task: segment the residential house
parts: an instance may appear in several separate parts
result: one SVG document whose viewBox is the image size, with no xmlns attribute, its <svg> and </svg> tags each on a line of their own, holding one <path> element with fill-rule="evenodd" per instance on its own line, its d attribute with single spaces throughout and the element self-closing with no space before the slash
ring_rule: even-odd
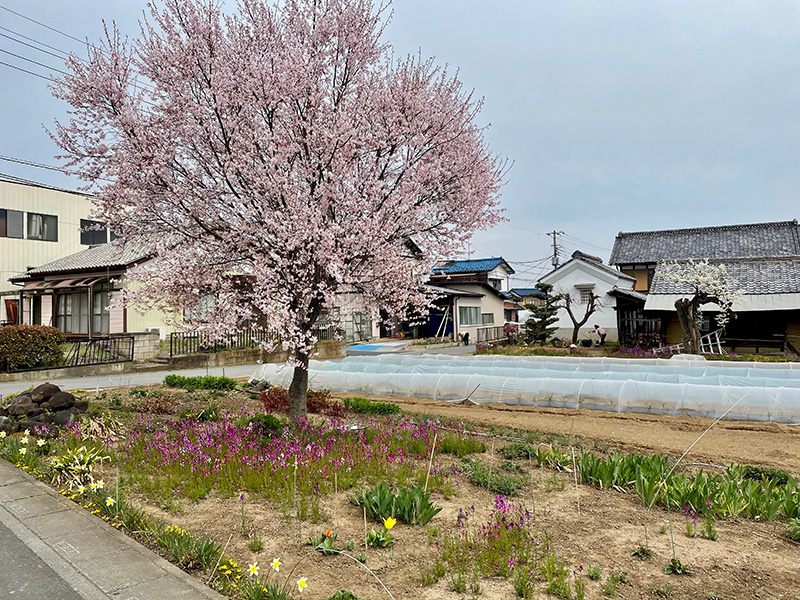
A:
<svg viewBox="0 0 800 600">
<path fill-rule="evenodd" d="M 41 308 L 35 295 L 20 299 L 19 289 L 8 280 L 23 275 L 29 270 L 74 253 L 86 247 L 108 241 L 110 234 L 103 224 L 89 219 L 92 208 L 91 196 L 5 175 L 0 175 L 0 297 L 0 324 L 19 323 L 42 323 Z"/>
<path fill-rule="evenodd" d="M 692 296 L 693 290 L 667 280 L 663 277 L 664 261 L 708 260 L 714 264 L 725 266 L 734 288 L 744 291 L 743 299 L 732 307 L 737 316 L 726 326 L 723 336 L 724 343 L 730 350 L 749 351 L 770 348 L 798 352 L 800 337 L 800 229 L 797 220 L 671 230 L 618 233 L 609 262 L 636 280 L 635 290 L 647 294 L 640 300 L 631 302 L 619 313 L 620 329 L 633 339 L 648 332 L 658 333 L 663 343 L 673 344 L 681 342 L 682 334 L 674 304 L 677 299 Z M 707 305 L 702 328 L 705 333 L 718 329 L 713 319 L 715 305 Z"/>
<path fill-rule="evenodd" d="M 69 337 L 100 337 L 118 333 L 141 332 L 157 328 L 163 338 L 166 330 L 162 313 L 154 310 L 143 315 L 116 303 L 109 308 L 112 299 L 118 300 L 126 283 L 125 276 L 131 270 L 151 259 L 151 253 L 143 246 L 131 244 L 124 247 L 107 242 L 52 261 L 11 278 L 11 283 L 17 287 L 17 293 L 24 305 L 34 306 L 34 310 L 23 314 L 23 323 L 57 326 Z"/>
<path fill-rule="evenodd" d="M 634 293 L 635 278 L 609 267 L 598 257 L 575 251 L 569 260 L 541 278 L 540 282 L 553 286 L 553 294 L 570 294 L 573 313 L 579 321 L 585 316 L 593 295 L 598 297 L 595 310 L 579 333 L 579 339 L 591 339 L 591 333 L 594 325 L 598 325 L 606 331 L 608 341 L 617 341 L 618 337 L 616 308 L 619 298 L 626 294 Z M 565 308 L 558 310 L 558 321 L 554 325 L 557 329 L 553 335 L 560 338 L 572 339 L 574 325 Z"/>
<path fill-rule="evenodd" d="M 429 316 L 427 330 L 428 336 L 451 335 L 456 339 L 461 335 L 468 333 L 472 342 L 489 341 L 503 338 L 506 316 L 516 315 L 516 296 L 509 293 L 509 278 L 515 271 L 502 257 L 485 259 L 445 261 L 436 265 L 428 283 L 429 287 L 440 296 Z"/>
</svg>

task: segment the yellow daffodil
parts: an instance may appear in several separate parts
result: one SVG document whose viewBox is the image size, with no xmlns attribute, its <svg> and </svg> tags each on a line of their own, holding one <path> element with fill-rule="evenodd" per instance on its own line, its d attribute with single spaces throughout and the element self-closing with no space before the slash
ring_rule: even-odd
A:
<svg viewBox="0 0 800 600">
<path fill-rule="evenodd" d="M 27 444 L 28 442 L 28 438 L 27 436 L 23 436 L 20 441 L 21 441 L 22 444 Z"/>
<path fill-rule="evenodd" d="M 106 502 L 106 506 L 110 507 L 114 505 L 115 504 L 115 500 L 113 498 L 109 497 L 107 497 Z"/>
<path fill-rule="evenodd" d="M 279 569 L 282 563 L 280 562 L 279 558 L 275 558 L 272 562 L 272 568 L 277 572 L 279 572 Z"/>
<path fill-rule="evenodd" d="M 387 531 L 392 529 L 396 523 L 396 522 L 395 518 L 389 517 L 384 520 L 384 524 L 385 528 Z"/>
<path fill-rule="evenodd" d="M 254 563 L 249 565 L 248 571 L 251 576 L 257 577 L 259 573 L 258 561 Z"/>
<path fill-rule="evenodd" d="M 45 445 L 45 443 L 46 443 L 44 439 L 41 439 L 37 440 L 37 446 L 41 447 Z"/>
<path fill-rule="evenodd" d="M 26 454 L 27 449 L 25 448 L 19 448 L 19 454 L 23 455 Z"/>
<path fill-rule="evenodd" d="M 307 579 L 308 578 L 304 577 L 297 581 L 297 585 L 300 592 L 302 593 L 303 591 L 307 586 Z"/>
</svg>

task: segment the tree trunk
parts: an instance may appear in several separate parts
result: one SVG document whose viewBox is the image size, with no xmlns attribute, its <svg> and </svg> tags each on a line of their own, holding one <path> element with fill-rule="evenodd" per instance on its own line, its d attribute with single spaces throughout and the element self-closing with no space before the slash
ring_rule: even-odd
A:
<svg viewBox="0 0 800 600">
<path fill-rule="evenodd" d="M 309 363 L 309 357 L 306 353 L 296 357 L 300 365 L 294 367 L 293 378 L 289 388 L 290 414 L 291 420 L 296 423 L 302 418 L 307 416 L 308 365 Z"/>
<path fill-rule="evenodd" d="M 700 336 L 698 318 L 698 304 L 693 299 L 683 298 L 675 301 L 678 318 L 683 331 L 683 336 L 684 352 L 691 354 L 700 354 Z"/>
</svg>

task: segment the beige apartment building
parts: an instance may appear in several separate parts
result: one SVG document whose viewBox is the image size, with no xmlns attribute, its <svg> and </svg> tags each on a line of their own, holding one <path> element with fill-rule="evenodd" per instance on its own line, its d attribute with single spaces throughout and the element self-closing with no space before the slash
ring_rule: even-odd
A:
<svg viewBox="0 0 800 600">
<path fill-rule="evenodd" d="M 32 269 L 78 252 L 91 246 L 107 242 L 110 233 L 98 223 L 89 219 L 92 206 L 91 197 L 86 194 L 62 189 L 0 174 L 0 323 L 52 324 L 42 321 L 41 297 L 27 295 L 22 297 L 20 286 L 11 284 L 8 279 L 22 275 Z"/>
</svg>

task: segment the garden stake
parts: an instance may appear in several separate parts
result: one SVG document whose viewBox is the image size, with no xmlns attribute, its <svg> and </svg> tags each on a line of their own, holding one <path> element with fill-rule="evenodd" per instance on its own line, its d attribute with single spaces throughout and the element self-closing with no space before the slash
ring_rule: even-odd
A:
<svg viewBox="0 0 800 600">
<path fill-rule="evenodd" d="M 428 467 L 427 472 L 424 488 L 425 493 L 426 492 L 429 479 L 430 473 L 432 467 L 432 463 L 436 447 L 436 444 L 438 436 L 438 431 L 436 431 L 435 434 Z"/>
<path fill-rule="evenodd" d="M 363 510 L 364 520 L 365 536 L 364 540 L 365 548 L 364 554 L 366 559 L 366 555 L 368 547 L 368 541 L 367 522 L 366 505 Z"/>
<path fill-rule="evenodd" d="M 574 448 L 571 448 L 572 453 L 573 469 L 574 478 L 575 484 L 575 489 L 577 505 L 577 512 L 580 517 L 580 502 L 578 484 L 578 474 L 576 464 Z"/>
<path fill-rule="evenodd" d="M 223 556 L 225 551 L 227 548 L 232 537 L 233 533 L 230 533 L 229 538 L 224 547 L 222 552 L 221 552 L 215 565 L 206 583 L 207 585 L 211 581 Z"/>
</svg>

